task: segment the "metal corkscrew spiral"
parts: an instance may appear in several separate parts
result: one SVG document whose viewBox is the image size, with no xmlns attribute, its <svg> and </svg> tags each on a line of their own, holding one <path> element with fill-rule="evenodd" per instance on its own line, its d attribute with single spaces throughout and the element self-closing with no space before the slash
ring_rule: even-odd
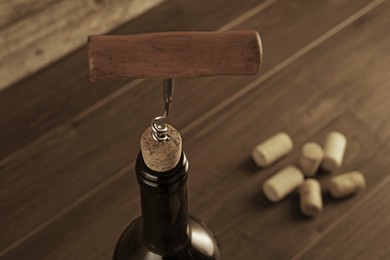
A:
<svg viewBox="0 0 390 260">
<path fill-rule="evenodd" d="M 158 122 L 162 120 L 169 116 L 170 107 L 170 103 L 172 102 L 173 93 L 174 81 L 173 79 L 164 79 L 163 84 L 163 91 L 164 109 L 164 113 L 162 116 L 158 116 L 153 119 L 151 123 L 152 135 L 153 139 L 156 141 L 163 142 L 169 140 L 169 137 L 167 133 L 168 129 L 166 125 Z"/>
</svg>

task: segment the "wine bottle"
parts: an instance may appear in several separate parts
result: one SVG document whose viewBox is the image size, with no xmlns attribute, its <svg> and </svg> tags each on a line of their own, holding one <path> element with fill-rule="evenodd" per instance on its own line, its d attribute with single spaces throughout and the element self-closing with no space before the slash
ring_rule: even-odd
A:
<svg viewBox="0 0 390 260">
<path fill-rule="evenodd" d="M 165 172 L 157 172 L 150 169 L 145 163 L 141 152 L 137 159 L 135 169 L 137 178 L 140 188 L 141 208 L 142 216 L 132 222 L 124 232 L 118 242 L 114 254 L 114 260 L 144 260 L 148 259 L 153 260 L 162 259 L 197 259 L 202 260 L 221 259 L 219 246 L 216 239 L 213 234 L 202 221 L 193 217 L 189 217 L 188 213 L 187 192 L 186 183 L 188 175 L 188 162 L 184 153 L 182 151 L 179 161 L 173 169 Z"/>
<path fill-rule="evenodd" d="M 229 75 L 254 75 L 259 71 L 262 59 L 262 46 L 258 32 L 251 30 L 231 32 L 173 32 L 118 36 L 111 35 L 89 36 L 88 41 L 89 69 L 91 82 L 111 80 L 142 78 L 164 78 L 163 85 L 164 114 L 154 118 L 151 125 L 141 139 L 141 152 L 136 165 L 136 174 L 140 187 L 142 216 L 134 221 L 123 233 L 117 245 L 113 260 L 147 259 L 221 259 L 219 248 L 213 233 L 199 220 L 188 216 L 187 193 L 186 186 L 188 163 L 181 149 L 181 137 L 177 131 L 168 125 L 158 123 L 168 117 L 173 91 L 173 79 L 202 76 Z M 192 55 L 198 62 L 193 62 Z M 226 53 L 232 53 L 226 57 Z"/>
</svg>

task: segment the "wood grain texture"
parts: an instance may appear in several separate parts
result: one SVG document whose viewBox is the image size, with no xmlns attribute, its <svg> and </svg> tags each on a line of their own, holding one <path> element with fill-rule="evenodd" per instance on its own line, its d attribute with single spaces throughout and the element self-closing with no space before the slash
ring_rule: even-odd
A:
<svg viewBox="0 0 390 260">
<path fill-rule="evenodd" d="M 1 166 L 2 182 L 6 190 L 0 207 L 11 210 L 2 220 L 8 236 L 1 237 L 2 246 L 17 239 L 19 235 L 31 230 L 64 206 L 92 187 L 97 185 L 116 172 L 138 153 L 138 138 L 131 138 L 141 135 L 144 128 L 156 114 L 161 112 L 161 105 L 155 100 L 162 100 L 159 92 L 153 91 L 160 82 L 145 82 L 142 93 L 127 91 L 131 89 L 127 85 L 121 94 L 129 94 L 120 100 L 125 103 L 105 114 L 104 118 L 92 116 L 84 122 L 84 117 L 95 110 L 100 110 L 98 106 L 87 113 L 80 114 L 27 148 L 15 157 L 23 156 L 25 164 L 7 164 Z M 11 88 L 2 93 L 13 93 L 9 96 L 1 96 L 4 106 L 1 111 L 1 121 L 10 127 L 0 129 L 7 134 L 0 136 L 5 144 L 13 145 L 26 135 L 32 135 L 30 127 L 40 133 L 56 124 L 49 117 L 56 121 L 65 115 L 79 106 L 85 106 L 115 90 L 121 83 L 96 85 L 88 84 L 86 54 L 85 49 L 72 55 L 63 62 L 51 67 L 24 83 L 18 90 Z M 209 12 L 215 14 L 218 19 L 212 26 L 218 26 L 221 21 L 235 17 L 237 9 L 242 11 L 254 2 L 249 2 L 243 6 L 238 0 L 235 12 L 221 12 L 221 6 L 225 3 L 216 1 L 200 7 L 194 1 L 192 6 L 180 6 L 177 2 L 172 5 L 163 5 L 160 10 L 156 10 L 147 15 L 116 31 L 121 32 L 128 30 L 151 30 L 158 25 L 163 25 L 166 31 L 179 26 L 211 26 L 208 19 L 204 22 L 199 19 L 199 15 Z M 62 194 L 64 198 L 46 204 L 47 207 L 40 207 L 42 201 L 47 201 L 46 192 L 58 194 L 63 188 L 52 186 L 52 181 L 41 181 L 55 178 L 57 182 L 75 187 Z M 26 210 L 30 213 L 28 218 L 17 209 L 12 210 L 12 203 L 9 199 L 16 195 L 18 198 L 16 204 L 26 203 Z M 176 16 L 178 20 L 163 23 L 165 18 L 159 12 L 180 12 L 184 14 Z M 27 100 L 31 93 L 38 93 L 45 98 L 25 104 L 22 100 Z M 120 128 L 124 121 L 132 123 L 126 126 L 122 135 L 112 135 L 113 128 Z M 186 92 L 189 97 L 204 88 L 202 84 L 198 84 L 190 90 Z M 67 146 L 59 149 L 54 147 L 63 138 L 59 136 L 65 137 Z M 60 165 L 58 161 L 69 165 L 72 169 L 71 173 Z M 20 109 L 18 113 L 12 113 L 10 102 Z M 18 225 L 7 226 L 6 222 L 14 220 L 18 219 Z M 89 169 L 94 164 L 95 156 L 99 157 L 100 165 Z M 133 115 L 142 115 L 143 122 L 133 120 Z M 136 101 L 140 99 L 151 105 L 146 111 L 144 103 Z M 28 117 L 27 122 L 20 120 L 29 112 L 33 112 Z M 30 149 L 34 150 L 42 155 L 31 156 Z M 72 155 L 73 159 L 61 159 L 65 154 Z M 50 169 L 45 166 L 52 163 L 57 165 L 54 169 Z M 29 195 L 29 191 L 22 191 L 26 188 L 33 189 L 33 196 Z M 89 177 L 82 181 L 84 173 L 94 175 Z M 92 160 L 88 162 L 82 162 L 85 155 Z M 81 168 L 77 171 L 74 163 L 78 161 Z M 102 131 L 102 135 L 96 136 L 91 132 Z M 109 144 L 114 140 L 114 144 L 123 143 L 122 147 Z M 115 169 L 110 167 L 117 162 L 121 162 Z M 121 148 L 116 155 L 112 148 Z M 106 149 L 113 152 L 107 158 Z M 119 119 L 116 125 L 111 121 L 115 118 Z M 68 95 L 58 95 L 58 91 L 62 91 Z M 208 100 L 209 106 L 214 105 L 214 101 Z M 137 105 L 128 110 L 128 104 Z M 183 114 L 180 120 L 189 120 Z M 50 158 L 44 158 L 47 152 L 51 154 Z M 33 165 L 37 171 L 27 169 Z M 32 178 L 33 184 L 28 181 L 28 176 Z M 42 211 L 50 210 L 49 216 Z M 54 89 L 48 82 L 57 85 Z M 115 103 L 109 102 L 108 106 L 112 107 Z M 112 160 L 117 161 L 112 164 L 107 162 Z M 12 141 L 5 137 L 13 136 Z M 120 140 L 124 136 L 132 137 Z M 87 123 L 92 118 L 93 124 Z M 89 140 L 79 141 L 85 137 Z M 129 147 L 131 152 L 131 156 L 128 155 Z M 93 142 L 97 147 L 90 146 Z M 34 171 L 34 176 L 28 173 Z M 36 209 L 40 212 L 32 213 Z M 188 7 L 191 12 L 186 12 Z M 4 144 L 1 149 L 6 149 Z M 182 92 L 176 89 L 176 93 Z M 51 207 L 56 208 L 52 212 Z M 20 175 L 14 173 L 19 171 Z M 206 93 L 204 89 L 202 95 Z"/>
<path fill-rule="evenodd" d="M 390 101 L 389 103 L 388 98 L 389 87 L 385 88 L 373 89 L 373 94 L 368 97 L 365 102 L 361 104 L 361 106 L 354 111 L 357 117 L 366 123 L 373 130 L 380 140 L 382 142 L 390 147 L 390 109 Z M 386 55 L 382 58 L 386 60 L 387 64 L 390 64 L 390 57 Z"/>
<path fill-rule="evenodd" d="M 205 190 L 199 191 L 192 197 L 193 213 L 198 212 L 217 233 L 221 244 L 225 245 L 223 253 L 233 259 L 291 259 L 311 241 L 321 236 L 321 233 L 334 223 L 345 212 L 359 202 L 362 196 L 358 196 L 338 203 L 325 196 L 323 213 L 316 218 L 311 220 L 301 215 L 299 208 L 299 198 L 295 192 L 278 204 L 272 204 L 261 194 L 261 183 L 268 178 L 278 169 L 289 163 L 295 163 L 298 152 L 294 151 L 292 155 L 274 167 L 263 171 L 257 170 L 248 159 L 241 157 L 229 167 L 241 168 L 237 176 L 231 176 L 234 172 L 228 171 L 213 177 L 217 179 L 225 178 L 224 183 L 217 187 L 225 188 L 226 194 L 217 197 L 218 204 L 206 210 L 202 205 L 211 192 L 201 195 Z M 363 170 L 370 181 L 370 185 L 364 194 L 369 193 L 376 185 L 380 184 L 384 176 L 383 170 L 388 167 L 383 153 L 387 153 L 385 148 L 371 145 L 371 142 L 376 142 L 377 138 L 371 138 L 372 133 L 368 131 L 368 127 L 361 127 L 361 122 L 350 117 L 349 112 L 322 129 L 306 134 L 296 135 L 297 147 L 301 146 L 304 142 L 314 140 L 321 142 L 328 131 L 336 129 L 347 132 L 353 140 L 344 169 L 358 168 Z M 227 191 L 227 182 L 234 182 L 235 186 Z M 373 165 L 358 163 L 361 161 L 371 161 Z M 350 126 L 359 127 L 359 131 L 351 130 Z M 321 182 L 326 182 L 326 175 L 320 178 Z M 219 194 L 219 189 L 213 194 Z M 294 132 L 299 130 L 293 127 Z M 365 155 L 362 151 L 366 151 Z M 218 167 L 220 171 L 222 167 Z"/>
<path fill-rule="evenodd" d="M 48 5 L 52 4 L 56 0 L 15 0 L 11 1 L 0 1 L 0 30 L 5 28 L 11 24 L 23 19 L 28 19 L 28 16 L 32 15 L 41 11 L 48 7 Z"/>
<path fill-rule="evenodd" d="M 72 53 L 60 61 L 20 82 L 12 87 L 0 92 L 0 122 L 8 127 L 0 127 L 0 159 L 16 151 L 35 140 L 42 141 L 41 137 L 51 130 L 50 136 L 54 133 L 57 126 L 65 122 L 65 127 L 79 120 L 85 115 L 89 113 L 130 89 L 132 85 L 128 85 L 124 82 L 116 82 L 96 84 L 91 84 L 88 79 L 87 53 L 85 47 Z M 230 2 L 231 9 L 224 9 L 225 1 L 203 1 L 199 5 L 199 1 L 185 0 L 173 0 L 163 4 L 132 21 L 111 32 L 115 34 L 141 33 L 155 31 L 200 30 L 216 30 L 221 26 L 258 4 L 258 0 L 248 0 L 244 2 L 237 0 Z M 165 14 L 175 14 L 167 20 Z"/>
<path fill-rule="evenodd" d="M 2 237 L 4 245 L 8 245 L 27 230 L 35 232 L 33 227 L 42 228 L 38 223 L 48 224 L 44 221 L 63 209 L 68 211 L 67 206 L 94 187 L 98 186 L 128 164 L 138 153 L 138 138 L 133 138 L 141 135 L 144 128 L 156 114 L 161 112 L 161 105 L 155 101 L 161 99 L 161 94 L 155 90 L 156 82 L 144 81 L 140 86 L 122 94 L 120 97 L 85 116 L 76 118 L 39 142 L 27 148 L 19 155 L 2 166 L 4 190 L 0 197 L 5 199 L 0 203 L 9 209 L 9 213 L 1 219 L 1 226 L 9 236 Z M 171 120 L 180 130 L 187 125 L 192 125 L 194 119 L 207 112 L 216 105 L 238 90 L 240 86 L 250 83 L 253 78 L 243 77 L 232 78 L 211 78 L 186 81 L 179 81 L 175 90 L 175 99 Z M 267 25 L 265 20 L 259 24 L 264 27 L 263 32 L 269 34 L 273 31 L 290 30 L 290 36 L 295 35 L 297 29 L 295 21 L 301 24 L 303 30 L 307 26 L 299 19 L 321 19 L 322 15 L 332 14 L 337 6 L 325 4 L 327 12 L 320 8 L 316 9 L 321 16 L 317 17 L 307 10 L 308 16 L 302 16 L 301 9 L 279 23 L 277 28 L 274 24 Z M 305 46 L 319 33 L 318 28 L 309 27 L 317 31 L 305 34 L 294 40 L 294 46 Z M 272 48 L 275 38 L 269 36 L 268 47 L 269 54 L 274 54 L 275 61 L 268 62 L 268 68 L 275 66 L 275 62 L 283 58 L 278 55 L 279 50 Z M 283 10 L 290 10 L 290 5 L 283 2 L 267 10 L 266 16 L 276 15 Z M 327 24 L 321 26 L 322 32 L 326 31 L 343 17 L 340 13 L 334 20 L 328 20 Z M 350 4 L 338 9 L 345 11 L 344 15 L 351 13 Z M 288 54 L 294 53 L 298 49 L 291 49 L 283 52 L 284 58 Z M 210 90 L 209 86 L 213 85 L 217 86 L 224 82 L 224 87 Z M 63 190 L 67 191 L 61 194 L 61 198 L 57 198 L 58 192 Z M 40 207 L 42 200 L 47 202 L 45 207 Z M 23 209 L 11 206 L 24 204 Z M 264 16 L 260 14 L 252 19 L 260 19 Z M 302 8 L 311 6 L 301 3 Z M 30 218 L 25 218 L 27 211 Z M 133 115 L 138 115 L 136 121 Z M 8 223 L 18 223 L 12 226 Z M 360 4 L 354 7 L 359 8 Z"/>
<path fill-rule="evenodd" d="M 297 239 L 306 236 L 307 241 L 320 232 L 328 222 L 333 220 L 356 203 L 356 199 L 333 205 L 325 204 L 326 221 L 322 218 L 311 223 L 300 215 L 297 205 L 298 201 L 297 197 L 291 196 L 285 201 L 273 207 L 261 196 L 259 185 L 273 170 L 256 174 L 256 168 L 252 166 L 245 171 L 235 171 L 240 164 L 234 163 L 228 164 L 234 172 L 221 172 L 215 175 L 215 166 L 207 170 L 198 171 L 205 165 L 196 165 L 192 161 L 189 178 L 190 212 L 201 217 L 216 231 L 222 246 L 224 254 L 230 256 L 230 259 L 258 259 L 255 255 L 288 259 L 287 255 L 292 255 L 291 251 L 284 251 L 283 255 L 279 245 L 273 242 L 278 239 L 284 243 L 283 250 L 297 250 L 297 246 L 305 246 L 305 243 L 296 243 Z M 139 204 L 138 189 L 135 178 L 132 174 L 127 173 L 101 191 L 98 196 L 94 196 L 68 214 L 55 221 L 51 226 L 3 258 L 8 260 L 22 258 L 27 255 L 31 255 L 41 259 L 57 258 L 61 259 L 82 258 L 90 259 L 99 258 L 109 260 L 118 237 L 129 222 L 140 214 Z M 348 167 L 353 167 L 358 160 L 369 160 L 376 165 L 376 170 L 383 170 L 389 166 L 383 162 L 387 151 L 377 147 L 377 151 L 364 155 L 356 151 L 349 158 Z M 235 174 L 234 178 L 229 178 L 229 185 L 220 186 L 222 193 L 213 192 L 205 182 L 216 181 Z M 358 132 L 362 134 L 355 142 L 363 149 L 370 149 L 370 143 L 376 139 L 368 139 L 364 146 L 360 143 L 368 132 L 364 130 Z M 336 127 L 343 130 L 338 123 L 321 132 L 315 139 L 321 140 L 329 129 Z M 380 176 L 370 176 L 370 182 L 375 186 L 380 180 Z M 343 117 L 339 122 L 344 122 L 343 126 L 348 128 L 352 122 Z M 209 203 L 198 202 L 198 197 L 208 198 Z M 230 191 L 233 181 L 235 189 Z M 71 231 L 63 232 L 71 227 Z M 39 242 L 45 240 L 45 245 Z M 299 141 L 304 142 L 306 137 Z M 209 196 L 213 196 L 212 202 Z M 356 137 L 356 133 L 351 133 Z M 208 214 L 212 210 L 211 216 Z"/>
<path fill-rule="evenodd" d="M 374 32 L 387 27 L 389 7 L 382 6 L 308 54 L 243 97 L 234 104 L 185 134 L 184 147 L 191 161 L 191 176 L 189 181 L 190 205 L 192 213 L 204 218 L 219 236 L 225 254 L 234 259 L 257 259 L 262 256 L 286 259 L 291 258 L 305 246 L 304 241 L 311 241 L 338 218 L 341 212 L 347 211 L 361 196 L 325 208 L 324 216 L 312 222 L 306 221 L 300 216 L 292 196 L 280 204 L 273 206 L 266 202 L 259 191 L 260 183 L 282 164 L 255 174 L 257 170 L 249 159 L 249 152 L 256 143 L 277 130 L 285 130 L 291 134 L 298 145 L 312 138 L 316 141 L 322 140 L 328 130 L 338 130 L 346 133 L 351 142 L 347 151 L 346 168 L 356 167 L 367 173 L 369 189 L 374 189 L 386 176 L 388 150 L 378 140 L 369 127 L 353 116 L 353 112 L 373 89 L 385 89 L 388 79 L 386 59 L 379 59 L 388 45 L 388 36 Z M 29 255 L 40 259 L 67 258 L 110 258 L 115 239 L 132 217 L 139 214 L 136 183 L 127 172 L 132 170 L 131 164 L 102 184 L 90 197 L 67 213 L 54 219 L 53 223 L 4 257 L 4 259 L 17 259 Z M 104 144 L 95 151 L 103 154 L 100 160 L 112 154 L 119 156 L 129 150 L 129 142 L 123 139 L 129 135 L 127 125 L 131 117 L 117 118 L 118 124 L 106 128 L 112 133 L 115 128 L 119 139 L 111 144 L 115 150 Z M 96 119 L 104 115 L 108 116 L 87 128 L 79 129 L 78 133 L 89 133 L 98 125 L 115 123 L 107 120 L 110 114 L 118 115 L 118 109 L 131 110 L 132 106 L 128 96 L 123 96 L 123 103 L 118 102 L 109 109 L 96 112 Z M 368 68 L 365 64 L 358 62 L 361 56 L 369 56 L 378 61 Z M 104 173 L 84 160 L 79 164 L 87 164 L 85 169 L 100 174 Z M 101 139 L 101 135 L 94 135 L 88 143 Z M 71 225 L 72 231 L 64 234 L 63 230 Z M 293 162 L 291 157 L 280 163 Z M 92 122 L 93 118 L 89 117 L 84 123 Z M 75 164 L 68 165 L 73 172 Z M 231 122 L 241 122 L 232 127 Z M 378 45 L 378 38 L 385 39 Z M 213 149 L 206 148 L 212 143 Z M 117 162 L 110 161 L 111 167 Z M 356 50 L 362 50 L 357 56 Z M 324 71 L 324 66 L 331 69 Z M 263 122 L 260 127 L 256 122 Z M 153 93 L 151 85 L 149 94 Z"/>
<path fill-rule="evenodd" d="M 262 57 L 262 50 L 260 37 L 256 31 L 233 31 L 229 32 L 178 32 L 154 33 L 122 36 L 112 35 L 90 36 L 88 40 L 88 56 L 91 81 L 96 82 L 108 80 L 113 80 L 137 78 L 180 78 L 222 75 L 252 75 L 257 74 L 260 68 Z"/>
<path fill-rule="evenodd" d="M 75 121 L 79 121 L 81 116 L 90 113 L 123 92 L 127 92 L 130 87 L 123 82 L 117 82 L 95 85 L 90 84 L 87 79 L 87 67 L 85 63 L 85 49 L 81 49 L 43 71 L 0 93 L 0 121 L 9 127 L 0 128 L 0 157 L 4 157 L 37 139 L 41 143 L 46 137 L 39 138 L 48 131 L 52 130 L 48 135 L 54 134 L 53 128 L 65 122 L 65 127 Z M 369 0 L 356 1 L 349 0 L 335 5 L 325 2 L 321 4 L 309 4 L 298 1 L 286 3 L 284 2 L 276 3 L 274 8 L 267 9 L 238 27 L 242 29 L 248 28 L 260 31 L 265 35 L 264 44 L 269 58 L 264 61 L 263 72 L 267 71 L 300 48 L 302 44 L 307 43 L 328 29 L 347 15 L 353 13 Z M 129 31 L 136 33 L 160 30 L 216 30 L 223 22 L 227 22 L 243 12 L 257 3 L 257 1 L 236 1 L 234 9 L 223 9 L 225 2 L 221 1 L 208 1 L 201 5 L 191 1 L 170 1 L 169 4 L 164 4 L 124 26 L 112 32 L 116 34 L 123 34 Z M 236 91 L 236 86 L 248 82 L 248 78 L 230 78 L 223 92 L 211 91 L 204 87 L 208 85 L 219 85 L 221 79 L 210 79 L 189 83 L 195 88 L 193 93 L 201 93 L 202 102 L 193 102 L 191 111 L 196 112 L 200 109 L 208 109 L 205 102 L 216 99 L 218 103 Z M 175 13 L 175 19 L 165 20 L 163 13 Z M 176 99 L 175 104 L 187 103 L 187 99 Z M 317 24 L 316 28 L 303 29 L 308 24 Z M 178 95 L 191 90 L 177 88 Z M 283 47 L 284 39 L 289 39 L 289 48 Z M 39 95 L 39 99 L 30 99 L 26 97 Z M 296 37 L 297 32 L 304 32 L 300 37 Z M 184 119 L 189 123 L 191 116 L 188 116 Z M 280 13 L 286 14 L 281 21 Z"/>
<path fill-rule="evenodd" d="M 339 224 L 327 232 L 326 235 L 302 255 L 298 259 L 339 259 L 343 260 L 352 259 L 390 259 L 390 247 L 388 246 L 390 238 L 390 218 L 388 201 L 390 201 L 390 179 L 388 175 L 377 188 L 380 188 L 365 196 L 363 203 L 356 205 L 349 213 L 344 215 Z"/>
<path fill-rule="evenodd" d="M 26 18 L 14 23 L 0 31 L 0 77 L 2 80 L 0 83 L 0 90 L 5 88 L 19 80 L 55 61 L 66 55 L 85 44 L 88 35 L 105 33 L 137 16 L 163 2 L 163 0 L 112 0 L 108 1 L 92 0 L 69 0 L 65 1 L 59 1 Z"/>
</svg>

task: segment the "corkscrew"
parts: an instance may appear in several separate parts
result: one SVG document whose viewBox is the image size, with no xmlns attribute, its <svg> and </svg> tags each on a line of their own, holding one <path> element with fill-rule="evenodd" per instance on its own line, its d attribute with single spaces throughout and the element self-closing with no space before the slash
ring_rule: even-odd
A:
<svg viewBox="0 0 390 260">
<path fill-rule="evenodd" d="M 169 116 L 173 93 L 174 78 L 188 78 L 204 76 L 229 75 L 254 75 L 260 70 L 262 54 L 260 37 L 256 31 L 233 31 L 231 32 L 178 32 L 152 33 L 133 35 L 112 35 L 90 36 L 88 42 L 90 78 L 93 83 L 108 80 L 143 78 L 163 80 L 164 114 L 153 119 L 150 126 L 145 130 L 140 139 L 140 152 L 136 164 L 137 179 L 141 189 L 141 201 L 142 217 L 136 220 L 126 229 L 118 242 L 114 256 L 114 260 L 135 259 L 197 259 L 220 260 L 221 256 L 219 246 L 212 232 L 201 222 L 188 216 L 186 181 L 187 179 L 188 163 L 182 147 L 182 139 L 179 131 L 162 121 Z"/>
<path fill-rule="evenodd" d="M 162 142 L 166 141 L 170 138 L 167 134 L 168 129 L 166 125 L 164 124 L 159 123 L 159 121 L 163 120 L 169 116 L 170 109 L 170 105 L 172 101 L 173 94 L 174 80 L 172 79 L 164 79 L 163 82 L 163 91 L 164 109 L 164 113 L 162 116 L 158 116 L 153 119 L 151 123 L 152 135 L 153 139 L 156 141 Z"/>
<path fill-rule="evenodd" d="M 153 33 L 130 35 L 104 35 L 90 36 L 88 40 L 88 48 L 90 75 L 90 81 L 97 82 L 111 80 L 140 78 L 157 79 L 163 79 L 164 114 L 153 119 L 151 123 L 152 140 L 157 144 L 163 143 L 168 144 L 169 137 L 168 133 L 169 125 L 162 123 L 169 115 L 173 92 L 174 78 L 191 78 L 203 76 L 230 75 L 254 75 L 259 71 L 262 57 L 261 41 L 257 31 L 247 31 L 215 32 L 175 32 Z"/>
</svg>

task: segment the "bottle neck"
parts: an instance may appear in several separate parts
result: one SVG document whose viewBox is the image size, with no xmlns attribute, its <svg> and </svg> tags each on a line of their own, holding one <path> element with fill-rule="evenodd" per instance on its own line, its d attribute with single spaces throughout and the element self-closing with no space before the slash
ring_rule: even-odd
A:
<svg viewBox="0 0 390 260">
<path fill-rule="evenodd" d="M 154 252 L 162 255 L 177 252 L 184 248 L 188 242 L 188 215 L 187 192 L 186 184 L 188 167 L 188 162 L 183 152 L 177 166 L 171 170 L 163 173 L 154 172 L 146 166 L 140 153 L 137 160 L 136 167 L 137 178 L 140 186 L 141 207 L 142 211 L 143 232 L 146 245 Z"/>
</svg>

